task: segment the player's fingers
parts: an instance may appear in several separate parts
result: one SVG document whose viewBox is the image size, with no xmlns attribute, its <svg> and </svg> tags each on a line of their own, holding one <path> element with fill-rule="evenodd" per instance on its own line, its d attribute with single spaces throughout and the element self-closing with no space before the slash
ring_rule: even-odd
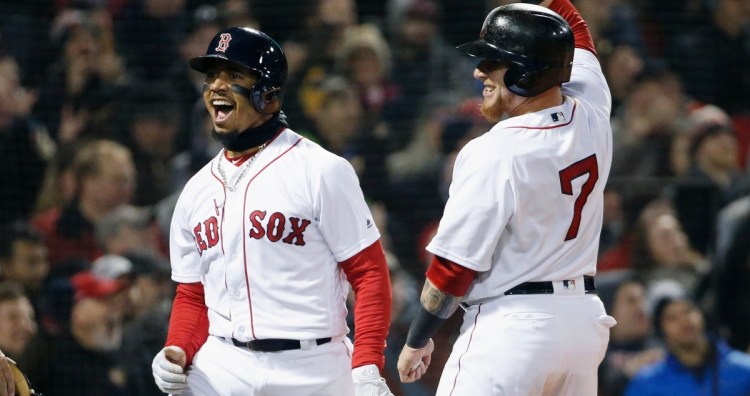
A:
<svg viewBox="0 0 750 396">
<path fill-rule="evenodd" d="M 405 375 L 400 375 L 401 382 L 404 383 L 409 383 L 414 382 L 420 379 L 424 373 L 425 372 L 424 367 L 423 365 L 419 365 L 415 370 L 411 370 Z"/>
<path fill-rule="evenodd" d="M 180 393 L 186 388 L 187 384 L 185 383 L 170 382 L 162 380 L 157 378 L 156 383 L 159 388 L 166 393 L 166 392 L 173 393 Z"/>
<path fill-rule="evenodd" d="M 159 360 L 157 363 L 157 367 L 160 372 L 168 373 L 179 374 L 184 376 L 183 369 L 180 365 L 171 362 L 167 360 Z"/>
<path fill-rule="evenodd" d="M 161 370 L 157 370 L 156 377 L 160 380 L 167 383 L 176 384 L 183 384 L 187 383 L 187 379 L 185 374 L 173 373 Z"/>
<path fill-rule="evenodd" d="M 5 355 L 0 352 L 0 396 L 15 396 L 15 384 L 13 375 L 9 365 L 8 360 Z"/>
</svg>

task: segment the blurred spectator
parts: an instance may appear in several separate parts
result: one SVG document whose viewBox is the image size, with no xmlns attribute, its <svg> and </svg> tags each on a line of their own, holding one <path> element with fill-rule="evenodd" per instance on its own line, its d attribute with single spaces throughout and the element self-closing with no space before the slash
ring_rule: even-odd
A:
<svg viewBox="0 0 750 396">
<path fill-rule="evenodd" d="M 35 313 L 39 314 L 44 283 L 50 271 L 50 263 L 48 257 L 49 252 L 42 235 L 37 229 L 27 222 L 23 221 L 13 222 L 0 227 L 0 280 L 15 282 L 23 288 L 23 293 L 31 302 Z"/>
<path fill-rule="evenodd" d="M 22 356 L 31 340 L 37 332 L 37 323 L 35 317 L 35 311 L 20 285 L 13 282 L 4 281 L 0 283 L 0 350 L 12 359 L 18 359 Z"/>
<path fill-rule="evenodd" d="M 180 103 L 176 101 L 172 95 L 164 95 L 172 88 L 168 85 L 153 83 L 136 86 L 131 95 L 125 98 L 127 113 L 123 122 L 124 129 L 120 140 L 131 152 L 137 175 L 135 191 L 131 201 L 134 205 L 143 206 L 153 205 L 173 192 L 171 181 L 171 171 L 172 159 L 176 152 L 176 138 L 179 132 L 181 115 Z"/>
<path fill-rule="evenodd" d="M 280 42 L 287 58 L 289 73 L 287 83 L 287 92 L 284 103 L 285 111 L 291 125 L 298 125 L 299 131 L 310 128 L 310 118 L 319 106 L 322 93 L 319 85 L 335 71 L 335 61 L 336 53 L 345 37 L 347 29 L 357 24 L 357 9 L 355 0 L 313 0 L 296 2 L 294 9 L 301 20 L 289 34 L 284 34 Z M 285 13 L 289 7 L 284 7 Z"/>
<path fill-rule="evenodd" d="M 236 0 L 225 0 L 218 2 L 216 7 L 218 11 L 218 15 L 223 23 L 223 27 L 236 26 L 249 27 L 258 30 L 260 27 L 260 22 L 258 18 L 258 14 L 254 8 L 256 1 Z M 210 38 L 204 42 L 206 43 L 210 42 Z M 200 55 L 205 55 L 205 49 Z M 200 10 L 200 6 L 196 11 Z"/>
<path fill-rule="evenodd" d="M 604 271 L 629 268 L 645 279 L 649 288 L 663 280 L 675 280 L 686 292 L 691 293 L 709 276 L 710 264 L 706 258 L 693 248 L 678 219 L 671 201 L 667 198 L 661 197 L 650 202 L 642 210 L 630 234 L 619 241 L 618 246 L 601 255 L 598 264 Z"/>
<path fill-rule="evenodd" d="M 87 11 L 71 9 L 59 14 L 51 28 L 50 36 L 56 50 L 56 57 L 45 77 L 44 82 L 39 91 L 39 99 L 34 108 L 34 114 L 42 120 L 55 140 L 61 145 L 70 143 L 85 136 L 100 135 L 111 128 L 113 117 L 117 112 L 118 98 L 128 89 L 129 77 L 121 58 L 114 47 L 103 39 L 109 26 L 98 24 Z"/>
<path fill-rule="evenodd" d="M 692 293 L 707 275 L 710 268 L 710 264 L 705 257 L 695 250 L 686 235 L 671 203 L 668 199 L 657 199 L 646 206 L 640 216 L 634 236 L 630 267 L 646 279 L 649 287 L 661 280 L 675 280 L 682 286 L 687 293 Z"/>
<path fill-rule="evenodd" d="M 654 321 L 657 334 L 663 339 L 667 353 L 664 359 L 641 370 L 631 381 L 625 394 L 630 396 L 657 395 L 679 395 L 683 396 L 700 395 L 717 395 L 738 396 L 750 394 L 750 356 L 745 353 L 729 348 L 722 338 L 717 338 L 708 331 L 704 314 L 691 300 L 683 297 L 665 297 L 658 301 L 654 309 Z"/>
<path fill-rule="evenodd" d="M 91 263 L 91 267 L 90 271 L 93 276 L 101 279 L 129 281 L 131 276 L 133 273 L 133 265 L 131 261 L 122 255 L 118 254 L 107 253 L 99 257 Z"/>
<path fill-rule="evenodd" d="M 117 46 L 122 50 L 128 68 L 138 80 L 153 81 L 162 79 L 165 72 L 174 61 L 179 58 L 179 50 L 182 37 L 188 29 L 191 15 L 186 8 L 186 0 L 144 0 L 128 2 L 128 7 L 122 10 L 120 17 L 115 21 L 114 29 Z"/>
<path fill-rule="evenodd" d="M 387 35 L 394 57 L 392 75 L 394 82 L 402 88 L 405 103 L 409 105 L 412 113 L 418 113 L 425 110 L 427 99 L 437 95 L 454 95 L 458 101 L 476 94 L 479 90 L 474 91 L 471 87 L 478 87 L 477 82 L 472 78 L 475 61 L 455 49 L 455 45 L 446 43 L 440 32 L 440 22 L 443 14 L 438 2 L 432 0 L 414 0 L 401 13 Z M 396 147 L 403 147 L 411 140 L 415 130 L 419 125 L 414 123 L 415 119 L 406 120 L 403 128 L 397 135 Z"/>
<path fill-rule="evenodd" d="M 104 140 L 94 140 L 82 146 L 76 153 L 73 166 L 75 178 L 76 193 L 74 199 L 66 205 L 50 209 L 35 216 L 32 221 L 42 232 L 50 252 L 50 261 L 53 266 L 59 265 L 71 260 L 92 261 L 101 254 L 101 249 L 96 240 L 94 232 L 96 224 L 104 217 L 119 207 L 129 202 L 133 193 L 135 180 L 135 169 L 130 152 L 126 147 L 112 141 Z"/>
<path fill-rule="evenodd" d="M 191 115 L 190 136 L 190 147 L 176 154 L 171 165 L 171 186 L 173 194 L 178 194 L 192 175 L 199 170 L 222 150 L 221 143 L 210 135 L 213 130 L 212 118 L 209 113 L 205 110 L 205 106 L 201 97 L 200 102 L 196 102 Z"/>
<path fill-rule="evenodd" d="M 612 172 L 614 177 L 628 176 L 633 177 L 672 177 L 670 150 L 673 137 L 679 127 L 686 98 L 683 93 L 679 80 L 672 74 L 665 70 L 649 70 L 642 73 L 618 111 L 612 118 L 614 154 L 612 165 Z"/>
<path fill-rule="evenodd" d="M 359 178 L 360 184 L 364 193 L 367 198 L 377 201 L 385 198 L 387 182 L 385 171 L 384 160 L 387 143 L 375 135 L 368 135 L 365 131 L 365 123 L 362 105 L 354 85 L 344 77 L 333 75 L 325 79 L 320 85 L 320 92 L 319 104 L 310 115 L 312 122 L 311 127 L 308 133 L 312 139 L 316 140 L 330 151 L 347 159 L 352 165 Z"/>
<path fill-rule="evenodd" d="M 392 56 L 388 44 L 378 28 L 369 24 L 363 24 L 348 29 L 345 38 L 336 54 L 336 71 L 351 81 L 356 87 L 363 106 L 364 116 L 365 133 L 372 134 L 392 142 L 394 134 L 400 134 L 411 120 L 411 114 L 403 99 L 400 87 L 393 83 L 391 76 Z M 388 147 L 388 151 L 402 147 Z M 397 140 L 402 141 L 399 136 Z"/>
<path fill-rule="evenodd" d="M 731 200 L 745 194 L 749 191 L 738 166 L 738 149 L 728 114 L 716 106 L 696 103 L 688 114 L 688 123 L 684 137 L 678 138 L 688 140 L 680 146 L 687 146 L 689 162 L 682 178 L 675 183 L 672 193 L 679 219 L 683 224 L 692 244 L 704 255 L 714 251 L 715 227 L 718 211 Z"/>
<path fill-rule="evenodd" d="M 29 377 L 34 379 L 35 387 L 44 394 L 79 395 L 107 395 L 116 396 L 125 395 L 126 376 L 124 371 L 116 365 L 116 357 L 122 341 L 123 333 L 122 317 L 126 296 L 127 284 L 121 281 L 98 278 L 88 271 L 76 273 L 68 280 L 73 290 L 69 319 L 62 333 L 56 335 L 44 334 L 34 339 L 19 363 Z"/>
<path fill-rule="evenodd" d="M 59 147 L 51 161 L 46 167 L 40 190 L 34 201 L 34 209 L 32 213 L 32 217 L 37 214 L 56 207 L 61 207 L 73 201 L 75 198 L 77 188 L 76 184 L 75 167 L 75 155 L 78 149 L 85 142 L 78 142 Z"/>
<path fill-rule="evenodd" d="M 610 331 L 610 341 L 603 361 L 599 368 L 599 394 L 607 396 L 618 396 L 622 395 L 630 379 L 644 366 L 662 358 L 664 354 L 662 349 L 658 346 L 654 337 L 651 318 L 648 312 L 646 296 L 646 284 L 630 270 L 608 272 L 607 274 L 597 276 L 597 291 L 608 313 L 618 322 Z"/>
<path fill-rule="evenodd" d="M 119 357 L 122 366 L 126 371 L 128 379 L 128 394 L 143 396 L 151 395 L 156 396 L 163 395 L 155 384 L 151 375 L 151 364 L 153 357 L 164 345 L 166 341 L 172 300 L 174 296 L 175 285 L 170 278 L 171 271 L 168 263 L 152 255 L 141 253 L 133 253 L 124 255 L 132 264 L 131 284 L 129 295 L 133 310 L 131 319 L 125 324 L 122 347 Z"/>
<path fill-rule="evenodd" d="M 35 198 L 41 188 L 41 181 L 47 165 L 54 154 L 56 147 L 43 125 L 30 116 L 32 106 L 36 100 L 36 95 L 21 85 L 21 78 L 18 65 L 15 58 L 0 48 L 0 169 L 5 170 L 0 182 L 0 224 L 14 220 L 27 218 L 31 215 Z"/>
<path fill-rule="evenodd" d="M 220 16 L 219 11 L 216 7 L 206 5 L 198 8 L 194 11 L 187 31 L 180 37 L 179 50 L 179 57 L 173 59 L 164 77 L 165 85 L 169 86 L 169 95 L 165 95 L 173 98 L 179 106 L 179 123 L 177 127 L 177 133 L 174 143 L 174 151 L 179 152 L 185 152 L 193 147 L 194 134 L 197 132 L 194 125 L 195 113 L 207 111 L 203 107 L 202 93 L 205 76 L 189 67 L 189 60 L 196 57 L 205 55 L 207 47 L 213 37 L 226 23 Z M 196 109 L 196 104 L 200 105 L 201 109 Z M 234 0 L 228 0 L 228 2 L 238 3 Z M 153 90 L 147 86 L 143 89 Z"/>
<path fill-rule="evenodd" d="M 707 103 L 712 103 L 727 111 L 731 115 L 750 111 L 750 33 L 750 4 L 742 0 L 718 0 L 705 3 L 709 8 L 699 23 L 693 24 L 688 28 L 681 28 L 670 37 L 665 48 L 665 54 L 670 64 L 679 75 L 684 83 L 687 93 L 698 100 Z"/>
<path fill-rule="evenodd" d="M 641 76 L 644 70 L 646 62 L 636 49 L 628 45 L 620 45 L 610 48 L 605 48 L 598 51 L 601 59 L 604 73 L 607 79 L 612 97 L 612 115 L 618 114 L 623 111 L 622 107 L 626 102 L 637 86 L 639 76 Z"/>
<path fill-rule="evenodd" d="M 123 255 L 130 252 L 142 252 L 166 258 L 166 241 L 167 235 L 163 235 L 155 223 L 154 217 L 149 208 L 141 208 L 130 205 L 125 205 L 104 216 L 95 226 L 95 232 L 96 238 L 105 253 L 110 254 Z"/>
</svg>

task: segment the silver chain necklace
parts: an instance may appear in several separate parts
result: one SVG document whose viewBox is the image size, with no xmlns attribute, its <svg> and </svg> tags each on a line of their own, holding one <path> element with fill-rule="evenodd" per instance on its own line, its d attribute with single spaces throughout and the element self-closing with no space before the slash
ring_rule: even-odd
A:
<svg viewBox="0 0 750 396">
<path fill-rule="evenodd" d="M 245 163 L 241 165 L 242 168 L 238 175 L 235 179 L 233 183 L 230 185 L 225 172 L 222 167 L 223 160 L 221 159 L 218 160 L 217 169 L 219 173 L 222 178 L 223 183 L 227 189 L 231 192 L 235 192 L 237 189 L 240 181 L 246 174 L 255 160 L 264 149 L 267 146 L 268 142 L 267 142 L 260 146 L 257 152 L 249 159 Z"/>
</svg>

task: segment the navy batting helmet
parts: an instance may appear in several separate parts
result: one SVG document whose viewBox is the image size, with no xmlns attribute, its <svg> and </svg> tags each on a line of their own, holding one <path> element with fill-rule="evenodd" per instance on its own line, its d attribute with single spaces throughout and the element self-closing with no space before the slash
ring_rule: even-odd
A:
<svg viewBox="0 0 750 396">
<path fill-rule="evenodd" d="M 544 7 L 530 4 L 515 3 L 495 8 L 485 18 L 478 40 L 459 45 L 458 49 L 474 57 L 494 61 L 505 61 L 510 63 L 504 78 L 505 84 L 510 91 L 518 95 L 528 97 L 537 95 L 556 85 L 569 81 L 571 72 L 574 49 L 574 39 L 572 31 L 568 23 L 556 13 Z"/>
<path fill-rule="evenodd" d="M 288 72 L 287 62 L 284 52 L 278 43 L 266 34 L 254 29 L 239 27 L 231 27 L 218 32 L 207 47 L 206 55 L 190 59 L 190 65 L 193 69 L 205 73 L 210 66 L 216 62 L 228 62 L 254 72 L 258 79 L 248 92 L 241 87 L 233 86 L 233 89 L 237 89 L 250 98 L 257 111 L 263 113 L 267 104 L 275 100 L 282 100 Z"/>
</svg>

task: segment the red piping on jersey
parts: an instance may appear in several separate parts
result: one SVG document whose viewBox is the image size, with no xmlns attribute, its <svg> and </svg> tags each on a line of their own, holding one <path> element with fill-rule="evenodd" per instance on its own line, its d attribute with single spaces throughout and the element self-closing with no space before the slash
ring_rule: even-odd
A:
<svg viewBox="0 0 750 396">
<path fill-rule="evenodd" d="M 553 129 L 569 125 L 573 120 L 575 113 L 575 112 L 577 105 L 577 101 L 573 99 L 573 108 L 571 112 L 570 120 L 566 123 L 558 125 L 543 127 L 520 126 L 510 126 L 506 128 L 520 128 L 538 130 L 542 130 Z"/>
<path fill-rule="evenodd" d="M 251 332 L 254 339 L 257 339 L 254 330 L 254 326 L 252 305 L 252 301 L 250 291 L 250 285 L 248 271 L 246 238 L 247 232 L 245 228 L 246 227 L 246 223 L 243 218 L 243 246 L 244 266 L 246 285 L 246 291 L 248 299 L 248 306 L 250 314 L 250 320 Z M 272 164 L 277 160 L 290 151 L 305 138 L 303 137 L 295 142 L 287 149 L 281 153 L 275 158 L 269 162 L 254 175 L 249 180 L 245 188 L 243 207 L 243 217 L 246 212 L 247 197 L 250 185 L 258 175 L 259 175 Z M 277 134 L 274 139 L 279 135 Z"/>
<path fill-rule="evenodd" d="M 466 353 L 467 353 L 473 338 L 473 334 L 477 327 L 478 317 L 481 312 L 481 308 L 482 304 L 480 303 L 477 307 L 477 313 L 474 320 L 474 326 L 471 333 L 470 337 L 465 350 L 461 355 L 458 360 L 458 369 L 454 378 L 453 386 L 448 396 L 453 395 L 453 391 L 455 390 L 456 385 L 458 376 L 461 370 L 461 360 Z"/>
</svg>

